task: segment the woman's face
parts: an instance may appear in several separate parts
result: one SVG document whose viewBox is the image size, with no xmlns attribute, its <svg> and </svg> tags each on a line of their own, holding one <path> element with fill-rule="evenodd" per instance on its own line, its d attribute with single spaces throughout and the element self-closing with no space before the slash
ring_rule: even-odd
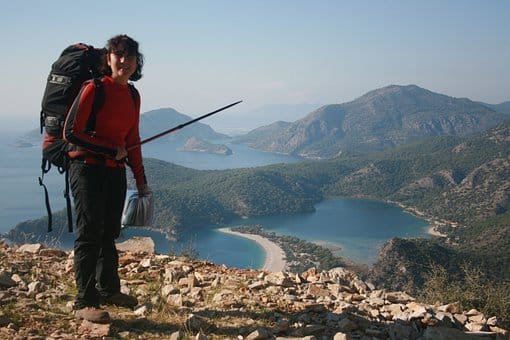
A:
<svg viewBox="0 0 510 340">
<path fill-rule="evenodd" d="M 130 77 L 136 70 L 137 66 L 137 55 L 129 55 L 126 48 L 124 46 L 120 46 L 115 50 L 114 50 L 108 54 L 107 61 L 112 71 L 112 78 L 118 83 L 123 84 L 127 84 Z"/>
</svg>

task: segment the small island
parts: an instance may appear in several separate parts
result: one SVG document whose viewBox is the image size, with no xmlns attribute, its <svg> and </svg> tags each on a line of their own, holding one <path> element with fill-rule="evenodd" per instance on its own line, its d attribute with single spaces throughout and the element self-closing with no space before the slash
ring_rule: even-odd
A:
<svg viewBox="0 0 510 340">
<path fill-rule="evenodd" d="M 20 140 L 19 140 L 14 143 L 10 145 L 17 148 L 24 148 L 32 147 L 36 146 L 32 143 L 28 141 Z"/>
<path fill-rule="evenodd" d="M 232 155 L 232 150 L 223 144 L 215 144 L 211 143 L 199 138 L 195 137 L 190 137 L 182 148 L 178 149 L 178 151 L 193 152 L 197 152 L 217 154 L 224 155 Z"/>
</svg>

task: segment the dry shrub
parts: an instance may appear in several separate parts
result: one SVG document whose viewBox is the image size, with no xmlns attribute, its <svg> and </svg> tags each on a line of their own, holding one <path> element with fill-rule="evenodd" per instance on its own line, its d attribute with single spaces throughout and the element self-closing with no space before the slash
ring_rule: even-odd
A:
<svg viewBox="0 0 510 340">
<path fill-rule="evenodd" d="M 484 313 L 486 317 L 496 316 L 500 326 L 507 329 L 510 328 L 510 282 L 491 280 L 487 278 L 479 268 L 475 268 L 465 265 L 461 268 L 463 274 L 461 278 L 453 279 L 445 268 L 437 264 L 431 264 L 430 269 L 428 273 L 423 287 L 419 299 L 430 304 L 459 302 L 463 310 L 468 310 L 474 308 Z"/>
</svg>

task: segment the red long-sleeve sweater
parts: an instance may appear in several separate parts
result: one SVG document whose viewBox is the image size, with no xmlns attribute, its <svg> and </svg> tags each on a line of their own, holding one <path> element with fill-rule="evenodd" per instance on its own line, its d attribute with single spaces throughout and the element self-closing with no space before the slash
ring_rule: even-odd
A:
<svg viewBox="0 0 510 340">
<path fill-rule="evenodd" d="M 119 147 L 127 148 L 140 142 L 139 129 L 140 101 L 135 102 L 128 85 L 122 85 L 115 83 L 111 77 L 106 76 L 101 80 L 104 88 L 104 104 L 97 112 L 96 119 L 95 132 L 92 136 L 84 132 L 92 109 L 96 89 L 93 83 L 87 85 L 75 100 L 69 112 L 64 128 L 64 138 L 73 145 L 80 147 L 81 151 L 69 151 L 70 158 L 84 157 L 93 157 L 98 154 L 105 156 L 110 159 L 114 159 Z M 140 146 L 128 151 L 128 159 L 134 175 L 137 185 L 146 183 Z"/>
</svg>

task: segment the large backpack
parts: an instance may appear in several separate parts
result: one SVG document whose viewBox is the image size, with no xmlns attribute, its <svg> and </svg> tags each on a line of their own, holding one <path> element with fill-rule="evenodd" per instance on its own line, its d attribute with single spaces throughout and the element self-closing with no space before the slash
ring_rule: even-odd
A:
<svg viewBox="0 0 510 340">
<path fill-rule="evenodd" d="M 42 134 L 45 127 L 42 149 L 42 162 L 41 166 L 42 174 L 39 178 L 39 184 L 44 187 L 46 207 L 48 214 L 48 232 L 52 231 L 52 215 L 49 200 L 48 190 L 43 182 L 44 174 L 50 171 L 52 165 L 56 166 L 60 174 L 65 173 L 65 191 L 64 195 L 66 199 L 69 232 L 72 232 L 72 212 L 69 192 L 68 159 L 67 153 L 69 149 L 68 145 L 63 138 L 63 128 L 70 108 L 78 94 L 89 82 L 93 82 L 96 88 L 94 100 L 89 120 L 86 125 L 86 132 L 92 134 L 95 129 L 95 122 L 96 114 L 104 102 L 104 89 L 100 80 L 99 66 L 101 61 L 100 52 L 89 45 L 79 43 L 66 48 L 52 65 L 47 81 L 42 101 L 42 109 L 40 115 L 40 130 Z"/>
</svg>

